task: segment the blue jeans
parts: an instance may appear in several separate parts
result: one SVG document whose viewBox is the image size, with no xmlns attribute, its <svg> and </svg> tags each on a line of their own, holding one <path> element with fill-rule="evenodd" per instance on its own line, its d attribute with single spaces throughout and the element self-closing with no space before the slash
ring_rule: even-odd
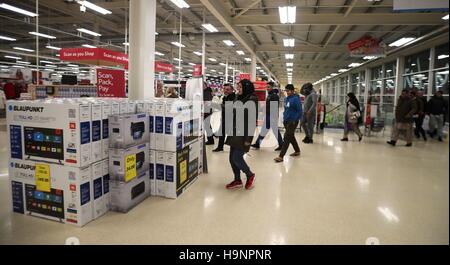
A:
<svg viewBox="0 0 450 265">
<path fill-rule="evenodd" d="M 266 117 L 264 124 L 261 129 L 261 131 L 257 139 L 256 144 L 257 145 L 259 146 L 269 131 L 271 129 L 275 137 L 277 137 L 278 145 L 280 147 L 281 147 L 283 143 L 283 139 L 281 134 L 278 128 L 278 120 L 271 120 L 270 117 Z"/>
<path fill-rule="evenodd" d="M 241 150 L 236 149 L 232 147 L 230 149 L 229 161 L 233 171 L 234 175 L 236 181 L 241 181 L 240 172 L 241 171 L 245 173 L 247 177 L 249 177 L 253 175 L 253 174 L 244 159 L 244 156 L 245 152 Z"/>
</svg>

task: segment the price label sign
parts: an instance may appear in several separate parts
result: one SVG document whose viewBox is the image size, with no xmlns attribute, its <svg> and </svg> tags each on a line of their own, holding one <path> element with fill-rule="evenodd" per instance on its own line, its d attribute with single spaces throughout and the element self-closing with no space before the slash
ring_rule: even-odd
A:
<svg viewBox="0 0 450 265">
<path fill-rule="evenodd" d="M 47 192 L 51 192 L 50 168 L 50 166 L 45 164 L 44 164 L 36 164 L 35 174 L 36 188 L 38 191 Z"/>
<path fill-rule="evenodd" d="M 135 178 L 137 174 L 136 169 L 136 155 L 134 154 L 125 157 L 125 182 L 128 182 Z"/>
<path fill-rule="evenodd" d="M 185 160 L 180 163 L 180 185 L 184 183 L 187 179 L 187 161 Z"/>
</svg>

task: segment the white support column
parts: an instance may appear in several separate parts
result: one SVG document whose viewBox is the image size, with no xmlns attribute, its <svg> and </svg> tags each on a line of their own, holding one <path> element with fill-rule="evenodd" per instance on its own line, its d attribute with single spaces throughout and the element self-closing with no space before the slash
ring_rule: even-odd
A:
<svg viewBox="0 0 450 265">
<path fill-rule="evenodd" d="M 257 59 L 255 55 L 252 55 L 251 60 L 251 70 L 250 68 L 251 74 L 250 72 L 251 76 L 251 80 L 252 82 L 256 81 L 256 63 L 257 63 L 256 61 Z"/>
<path fill-rule="evenodd" d="M 394 106 L 394 110 L 397 105 L 397 99 L 400 95 L 400 94 L 404 87 L 403 77 L 404 69 L 404 58 L 402 55 L 401 57 L 397 57 L 396 66 L 396 76 L 395 87 Z"/>
<path fill-rule="evenodd" d="M 435 47 L 432 47 L 430 50 L 430 59 L 429 68 L 428 79 L 428 83 L 427 100 L 428 100 L 432 97 L 434 88 L 434 75 L 433 70 L 435 67 L 435 60 L 436 52 Z"/>
<path fill-rule="evenodd" d="M 365 70 L 365 82 L 366 86 L 364 96 L 364 106 L 367 106 L 369 97 L 370 86 L 370 82 L 371 76 L 370 68 L 367 67 Z"/>
<path fill-rule="evenodd" d="M 228 58 L 226 59 L 225 74 L 225 79 L 224 83 L 228 83 L 228 78 L 229 74 L 228 70 L 229 72 L 228 66 L 229 68 L 228 63 Z"/>
<path fill-rule="evenodd" d="M 130 35 L 129 77 L 129 98 L 134 100 L 141 99 L 148 99 L 153 98 L 155 93 L 154 88 L 154 71 L 156 15 L 156 0 L 134 0 L 130 2 L 130 25 L 129 29 Z"/>
</svg>

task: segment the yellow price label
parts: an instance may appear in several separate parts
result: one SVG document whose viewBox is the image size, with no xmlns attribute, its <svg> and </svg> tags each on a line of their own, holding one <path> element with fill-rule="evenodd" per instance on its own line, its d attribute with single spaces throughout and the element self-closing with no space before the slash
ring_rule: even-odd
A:
<svg viewBox="0 0 450 265">
<path fill-rule="evenodd" d="M 180 185 L 182 185 L 187 179 L 187 161 L 185 160 L 180 163 Z"/>
<path fill-rule="evenodd" d="M 125 182 L 128 182 L 135 178 L 137 174 L 136 169 L 136 155 L 134 154 L 125 157 Z"/>
<path fill-rule="evenodd" d="M 35 175 L 36 186 L 36 190 L 44 192 L 51 192 L 51 187 L 50 170 L 50 166 L 45 164 L 36 164 Z"/>
</svg>

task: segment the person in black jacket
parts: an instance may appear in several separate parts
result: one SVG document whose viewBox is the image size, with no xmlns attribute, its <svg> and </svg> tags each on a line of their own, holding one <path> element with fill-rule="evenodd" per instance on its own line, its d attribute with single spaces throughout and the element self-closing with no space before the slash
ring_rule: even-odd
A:
<svg viewBox="0 0 450 265">
<path fill-rule="evenodd" d="M 416 102 L 417 108 L 417 112 L 414 116 L 414 120 L 415 126 L 414 133 L 417 139 L 418 138 L 423 137 L 424 141 L 427 141 L 427 139 L 425 131 L 422 127 L 424 121 L 426 109 L 427 101 L 425 97 L 423 95 L 423 90 L 419 90 L 417 91 L 412 91 L 411 93 L 413 97 Z"/>
<path fill-rule="evenodd" d="M 205 108 L 204 119 L 205 121 L 204 126 L 207 136 L 207 141 L 204 145 L 214 145 L 214 139 L 212 131 L 211 123 L 212 107 L 211 105 L 212 103 L 213 96 L 211 87 L 205 85 L 204 88 L 203 92 L 204 108 Z"/>
<path fill-rule="evenodd" d="M 265 117 L 264 124 L 258 137 L 255 144 L 252 145 L 252 148 L 259 149 L 262 141 L 265 137 L 269 131 L 271 129 L 275 137 L 277 137 L 278 147 L 275 151 L 280 151 L 283 143 L 283 140 L 280 132 L 278 129 L 279 107 L 279 102 L 280 98 L 278 94 L 279 93 L 278 89 L 273 88 L 274 84 L 275 83 L 271 82 L 267 84 L 267 89 L 268 95 L 266 99 L 266 106 L 265 104 L 266 113 Z"/>
<path fill-rule="evenodd" d="M 213 150 L 213 152 L 222 152 L 224 147 L 225 139 L 227 133 L 225 130 L 226 128 L 225 123 L 226 125 L 225 112 L 225 108 L 226 102 L 232 102 L 236 99 L 236 94 L 234 92 L 233 86 L 230 84 L 224 84 L 223 89 L 223 91 L 224 95 L 222 99 L 221 112 L 221 128 L 217 131 L 222 133 L 219 137 L 219 143 L 216 149 Z"/>
<path fill-rule="evenodd" d="M 230 146 L 230 152 L 229 159 L 234 175 L 234 180 L 225 187 L 228 189 L 242 188 L 243 184 L 240 175 L 241 171 L 245 173 L 247 177 L 247 181 L 245 187 L 247 190 L 252 189 L 255 177 L 255 174 L 250 169 L 244 159 L 244 154 L 249 152 L 250 148 L 256 128 L 258 109 L 258 99 L 254 94 L 254 84 L 248 80 L 244 79 L 239 82 L 238 89 L 238 94 L 233 106 L 233 133 L 227 137 L 226 144 Z"/>
<path fill-rule="evenodd" d="M 430 129 L 429 134 L 431 137 L 438 136 L 438 140 L 442 142 L 443 131 L 442 131 L 444 123 L 445 117 L 448 113 L 448 103 L 443 97 L 443 91 L 437 91 L 433 97 L 428 101 L 427 106 L 427 110 L 429 114 L 430 118 Z"/>
</svg>

